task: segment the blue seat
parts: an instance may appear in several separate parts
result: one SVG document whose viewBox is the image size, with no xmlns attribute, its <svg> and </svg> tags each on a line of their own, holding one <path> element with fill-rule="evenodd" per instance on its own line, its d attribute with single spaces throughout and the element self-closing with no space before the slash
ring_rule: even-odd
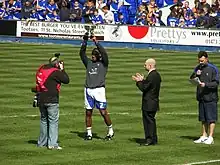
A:
<svg viewBox="0 0 220 165">
<path fill-rule="evenodd" d="M 133 25 L 135 20 L 135 16 L 130 16 L 128 22 L 128 24 L 132 24 Z"/>
<path fill-rule="evenodd" d="M 112 12 L 117 11 L 118 11 L 118 3 L 112 2 L 110 5 L 110 11 L 114 11 Z"/>
<path fill-rule="evenodd" d="M 126 20 L 130 19 L 129 18 L 129 14 L 126 6 L 122 6 L 118 9 L 118 13 L 122 13 Z"/>
<path fill-rule="evenodd" d="M 136 0 L 124 0 L 124 5 L 127 6 L 134 4 L 136 4 Z"/>
<path fill-rule="evenodd" d="M 128 10 L 129 15 L 133 15 L 131 16 L 136 15 L 137 7 L 135 6 L 130 6 L 129 5 Z"/>
</svg>

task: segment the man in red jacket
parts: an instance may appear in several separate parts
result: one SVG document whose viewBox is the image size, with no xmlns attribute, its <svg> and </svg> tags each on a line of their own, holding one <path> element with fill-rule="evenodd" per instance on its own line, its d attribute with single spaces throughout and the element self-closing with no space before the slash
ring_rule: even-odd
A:
<svg viewBox="0 0 220 165">
<path fill-rule="evenodd" d="M 41 147 L 45 146 L 49 149 L 59 149 L 57 150 L 63 149 L 57 144 L 58 138 L 58 131 L 59 109 L 59 95 L 60 87 L 62 83 L 67 84 L 69 83 L 69 77 L 67 73 L 65 72 L 64 67 L 64 62 L 60 61 L 58 57 L 53 57 L 49 59 L 49 64 L 47 64 L 41 65 L 36 74 L 36 86 L 35 91 L 37 94 L 38 105 L 40 110 L 41 115 L 40 120 L 40 135 L 38 141 L 38 146 Z"/>
</svg>

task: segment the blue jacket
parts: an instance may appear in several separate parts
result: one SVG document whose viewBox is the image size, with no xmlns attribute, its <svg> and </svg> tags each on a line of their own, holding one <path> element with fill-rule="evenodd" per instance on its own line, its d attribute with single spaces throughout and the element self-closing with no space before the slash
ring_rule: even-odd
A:
<svg viewBox="0 0 220 165">
<path fill-rule="evenodd" d="M 209 64 L 203 66 L 199 65 L 195 68 L 193 73 L 190 78 L 194 78 L 197 77 L 201 80 L 200 81 L 205 83 L 205 87 L 202 87 L 198 86 L 197 88 L 197 92 L 196 96 L 198 101 L 207 102 L 217 102 L 218 100 L 218 93 L 219 77 L 219 73 L 218 68 L 214 65 L 210 63 L 207 63 Z M 196 72 L 199 70 L 201 70 L 201 75 L 196 75 Z"/>
</svg>

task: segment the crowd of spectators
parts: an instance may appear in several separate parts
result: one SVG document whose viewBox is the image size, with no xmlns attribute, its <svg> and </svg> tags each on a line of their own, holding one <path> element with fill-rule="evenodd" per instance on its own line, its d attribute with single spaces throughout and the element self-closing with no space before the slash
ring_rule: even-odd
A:
<svg viewBox="0 0 220 165">
<path fill-rule="evenodd" d="M 138 25 L 161 26 L 165 26 L 165 23 L 169 26 L 176 27 L 185 27 L 216 28 L 220 28 L 220 0 L 216 0 L 212 5 L 208 4 L 205 0 L 195 0 L 193 9 L 192 7 L 191 9 L 188 1 L 181 2 L 181 1 L 166 0 L 166 2 L 173 3 L 172 7 L 170 7 L 170 13 L 167 18 L 167 22 L 164 23 L 161 19 L 162 13 L 160 9 L 164 5 L 164 0 L 97 0 L 97 2 L 94 0 L 0 0 L 0 19 L 13 20 L 24 20 L 28 19 L 44 21 L 56 21 L 77 22 L 81 23 L 104 24 L 129 24 Z"/>
<path fill-rule="evenodd" d="M 192 8 L 189 7 L 189 2 L 187 1 L 183 2 L 185 3 L 179 2 L 170 8 L 171 12 L 169 16 L 167 18 L 167 26 L 178 27 L 189 27 L 208 28 L 220 28 L 220 0 L 217 0 L 211 5 L 206 2 L 206 0 L 195 0 L 194 3 L 194 7 Z"/>
</svg>

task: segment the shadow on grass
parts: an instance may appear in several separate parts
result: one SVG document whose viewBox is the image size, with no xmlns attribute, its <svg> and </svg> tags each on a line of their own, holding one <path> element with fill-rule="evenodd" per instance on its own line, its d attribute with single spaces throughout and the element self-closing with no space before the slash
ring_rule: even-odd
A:
<svg viewBox="0 0 220 165">
<path fill-rule="evenodd" d="M 132 138 L 127 140 L 130 140 L 128 141 L 134 142 L 138 144 L 142 144 L 146 142 L 146 140 L 142 138 Z"/>
<path fill-rule="evenodd" d="M 197 140 L 199 138 L 195 136 L 180 136 L 180 138 L 185 139 L 193 140 Z"/>
<path fill-rule="evenodd" d="M 31 144 L 37 144 L 37 140 L 28 140 L 28 143 Z"/>
<path fill-rule="evenodd" d="M 70 131 L 70 133 L 75 134 L 79 137 L 83 139 L 85 138 L 86 133 L 84 132 L 74 131 Z M 92 138 L 95 139 L 103 139 L 103 138 L 97 135 L 97 133 L 92 133 Z"/>
<path fill-rule="evenodd" d="M 27 140 L 28 144 L 32 144 L 37 145 L 38 143 L 38 141 L 36 140 L 28 140 L 28 142 Z M 57 142 L 60 143 L 60 141 Z"/>
</svg>

